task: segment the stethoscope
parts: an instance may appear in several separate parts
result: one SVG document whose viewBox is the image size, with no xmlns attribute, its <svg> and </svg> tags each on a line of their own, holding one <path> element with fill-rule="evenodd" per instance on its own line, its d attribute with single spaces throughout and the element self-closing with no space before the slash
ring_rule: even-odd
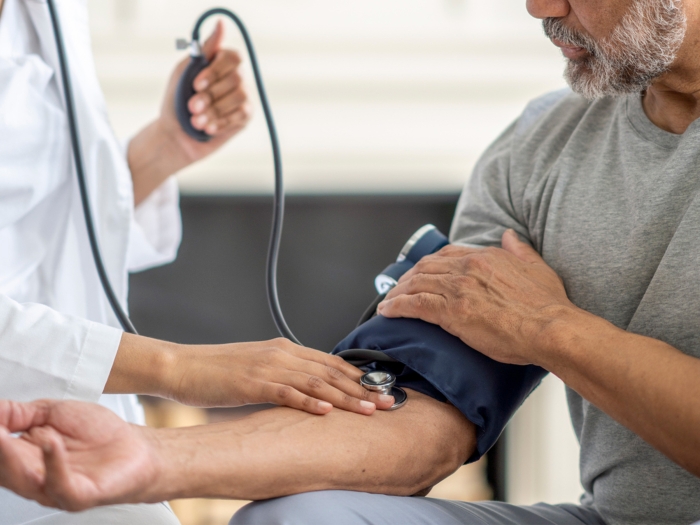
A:
<svg viewBox="0 0 700 525">
<path fill-rule="evenodd" d="M 175 99 L 176 115 L 183 130 L 194 139 L 205 142 L 212 138 L 204 132 L 196 129 L 191 124 L 191 116 L 187 104 L 189 100 L 195 93 L 193 86 L 194 78 L 209 64 L 202 52 L 200 41 L 200 29 L 204 21 L 213 15 L 224 15 L 231 19 L 238 27 L 245 41 L 269 133 L 274 161 L 275 185 L 273 204 L 273 222 L 269 245 L 266 270 L 267 298 L 275 325 L 282 336 L 301 345 L 286 323 L 279 300 L 277 285 L 277 269 L 283 224 L 285 199 L 281 153 L 277 133 L 252 40 L 244 24 L 236 14 L 225 8 L 215 8 L 205 12 L 196 22 L 190 43 L 180 38 L 177 42 L 178 49 L 189 48 L 191 59 L 179 81 Z M 106 271 L 96 233 L 89 199 L 72 87 L 61 28 L 54 0 L 47 0 L 58 54 L 73 155 L 86 228 L 90 246 L 98 276 L 110 305 L 124 331 L 133 334 L 138 333 L 116 296 Z M 377 371 L 368 371 L 361 379 L 362 386 L 369 390 L 395 396 L 395 403 L 390 410 L 394 410 L 403 406 L 407 400 L 406 392 L 395 385 L 396 377 L 389 372 Z M 349 350 L 340 354 L 350 363 L 360 366 L 380 361 L 396 362 L 383 353 L 369 350 Z M 376 300 L 370 318 L 376 309 Z"/>
</svg>

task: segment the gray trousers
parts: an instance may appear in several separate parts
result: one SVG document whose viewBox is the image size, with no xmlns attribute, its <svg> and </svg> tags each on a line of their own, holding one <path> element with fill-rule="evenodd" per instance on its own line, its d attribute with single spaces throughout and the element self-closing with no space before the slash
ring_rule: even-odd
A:
<svg viewBox="0 0 700 525">
<path fill-rule="evenodd" d="M 31 521 L 31 525 L 180 525 L 180 522 L 167 504 L 159 504 L 120 505 L 105 507 L 100 507 L 77 513 L 69 513 L 57 511 L 56 513 Z"/>
<path fill-rule="evenodd" d="M 389 496 L 345 491 L 322 491 L 251 503 L 244 507 L 232 517 L 229 525 L 605 525 L 600 516 L 592 509 L 571 504 L 551 505 L 542 503 L 523 507 L 497 502 L 470 503 L 429 498 Z"/>
</svg>

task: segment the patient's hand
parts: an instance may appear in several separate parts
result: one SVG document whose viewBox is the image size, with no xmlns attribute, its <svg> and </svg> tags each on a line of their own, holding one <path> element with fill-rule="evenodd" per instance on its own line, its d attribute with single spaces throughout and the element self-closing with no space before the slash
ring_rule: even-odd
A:
<svg viewBox="0 0 700 525">
<path fill-rule="evenodd" d="M 98 405 L 78 402 L 45 400 L 31 403 L 0 402 L 0 484 L 26 498 L 35 500 L 43 505 L 75 511 L 110 502 L 123 502 L 140 500 L 143 496 L 141 492 L 154 482 L 156 472 L 151 437 L 152 431 L 126 423 L 109 410 Z M 20 438 L 11 437 L 8 432 L 23 432 Z"/>
<path fill-rule="evenodd" d="M 425 257 L 400 279 L 399 283 L 379 306 L 378 311 L 382 316 L 416 318 L 438 325 L 471 347 L 500 362 L 512 364 L 539 364 L 538 352 L 543 347 L 537 340 L 548 324 L 576 308 L 568 299 L 562 280 L 532 247 L 520 241 L 514 231 L 508 230 L 503 234 L 502 248 L 475 248 L 449 245 L 436 254 Z"/>
</svg>

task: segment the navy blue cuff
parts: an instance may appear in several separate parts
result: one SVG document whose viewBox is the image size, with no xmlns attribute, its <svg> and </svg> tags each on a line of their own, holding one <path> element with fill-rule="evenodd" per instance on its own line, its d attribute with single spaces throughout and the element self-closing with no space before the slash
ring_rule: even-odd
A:
<svg viewBox="0 0 700 525">
<path fill-rule="evenodd" d="M 375 367 L 389 371 L 397 375 L 397 386 L 413 389 L 439 401 L 451 403 L 478 428 L 476 450 L 467 462 L 476 461 L 493 446 L 516 410 L 538 385 L 547 372 L 540 367 L 509 365 L 497 362 L 474 350 L 436 325 L 413 319 L 392 319 L 376 316 L 357 328 L 334 349 L 334 354 L 347 349 L 381 350 L 399 363 L 375 363 Z"/>
</svg>

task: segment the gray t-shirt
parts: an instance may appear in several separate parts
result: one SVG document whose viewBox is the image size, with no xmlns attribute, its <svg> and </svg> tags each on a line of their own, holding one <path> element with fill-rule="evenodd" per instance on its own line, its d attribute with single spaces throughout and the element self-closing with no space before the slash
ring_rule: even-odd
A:
<svg viewBox="0 0 700 525">
<path fill-rule="evenodd" d="M 700 121 L 695 121 L 683 135 L 675 135 L 657 128 L 645 115 L 639 95 L 589 102 L 565 89 L 535 100 L 487 151 L 477 165 L 460 200 L 451 235 L 454 243 L 498 246 L 505 228 L 512 228 L 529 241 L 563 279 L 570 299 L 578 306 L 629 331 L 664 341 L 689 355 L 700 358 Z M 581 446 L 580 463 L 585 505 L 593 505 L 608 524 L 688 524 L 700 519 L 700 481 L 570 389 L 567 393 L 572 421 Z"/>
</svg>

